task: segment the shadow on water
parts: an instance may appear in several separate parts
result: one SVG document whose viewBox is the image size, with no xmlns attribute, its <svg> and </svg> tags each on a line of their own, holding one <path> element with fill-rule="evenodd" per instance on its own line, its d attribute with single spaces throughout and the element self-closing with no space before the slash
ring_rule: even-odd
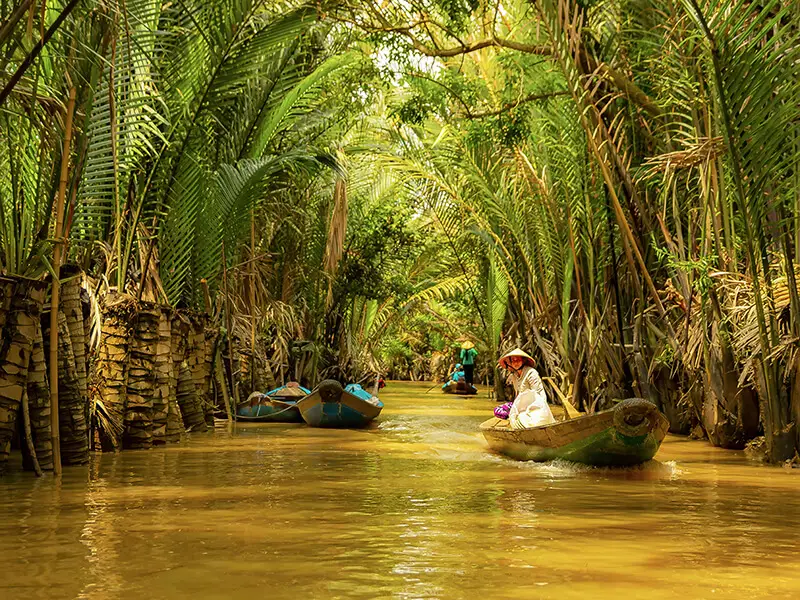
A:
<svg viewBox="0 0 800 600">
<path fill-rule="evenodd" d="M 322 430 L 291 424 L 246 424 L 193 436 L 178 446 L 94 457 L 89 468 L 66 469 L 61 483 L 16 472 L 0 481 L 0 556 L 5 557 L 0 597 L 109 600 L 113 599 L 376 598 L 687 598 L 800 598 L 800 582 L 790 575 L 799 564 L 800 482 L 795 473 L 749 465 L 739 456 L 670 436 L 655 461 L 629 469 L 592 468 L 559 461 L 546 464 L 517 462 L 489 453 L 476 427 L 494 407 L 485 397 L 462 399 L 422 393 L 430 385 L 390 383 L 382 397 L 387 407 L 375 427 L 363 430 Z"/>
</svg>

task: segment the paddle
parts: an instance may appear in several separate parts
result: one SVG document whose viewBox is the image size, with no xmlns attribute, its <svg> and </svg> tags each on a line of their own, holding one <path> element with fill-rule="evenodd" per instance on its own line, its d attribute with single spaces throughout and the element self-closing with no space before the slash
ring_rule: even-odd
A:
<svg viewBox="0 0 800 600">
<path fill-rule="evenodd" d="M 442 385 L 438 382 L 435 382 L 434 385 L 427 389 L 424 393 L 426 394 L 428 393 L 436 387 Z"/>
<path fill-rule="evenodd" d="M 579 411 L 562 395 L 561 400 L 562 398 L 562 403 L 564 407 L 568 417 L 568 419 L 572 419 L 580 416 L 584 414 Z"/>
<path fill-rule="evenodd" d="M 548 377 L 549 378 L 543 378 L 549 382 L 561 401 L 566 413 L 568 419 L 572 419 L 580 416 L 583 414 L 574 407 L 569 401 L 552 379 Z"/>
</svg>

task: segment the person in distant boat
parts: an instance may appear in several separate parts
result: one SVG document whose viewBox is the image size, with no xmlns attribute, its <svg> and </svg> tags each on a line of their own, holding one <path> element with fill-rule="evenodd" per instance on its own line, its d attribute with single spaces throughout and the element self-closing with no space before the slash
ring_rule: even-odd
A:
<svg viewBox="0 0 800 600">
<path fill-rule="evenodd" d="M 461 363 L 457 363 L 453 372 L 450 379 L 455 382 L 457 382 L 461 379 L 465 379 L 465 372 Z"/>
<path fill-rule="evenodd" d="M 457 363 L 454 370 L 446 382 L 442 385 L 442 389 L 446 389 L 451 382 L 457 383 L 461 380 L 464 380 L 465 375 L 461 364 Z"/>
<path fill-rule="evenodd" d="M 462 344 L 460 354 L 460 358 L 463 368 L 465 376 L 465 380 L 469 385 L 473 385 L 473 379 L 475 363 L 475 359 L 478 353 L 472 342 L 467 341 Z"/>
<path fill-rule="evenodd" d="M 511 428 L 518 429 L 534 427 L 550 424 L 556 422 L 547 402 L 547 398 L 541 378 L 535 368 L 533 358 L 522 350 L 517 348 L 503 356 L 499 361 L 499 366 L 509 372 L 512 383 L 517 394 L 513 402 L 496 407 L 494 412 L 496 417 L 510 420 Z"/>
</svg>

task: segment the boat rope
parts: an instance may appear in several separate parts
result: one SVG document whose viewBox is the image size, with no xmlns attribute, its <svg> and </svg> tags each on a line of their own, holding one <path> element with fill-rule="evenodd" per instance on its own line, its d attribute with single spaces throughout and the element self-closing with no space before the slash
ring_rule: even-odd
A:
<svg viewBox="0 0 800 600">
<path fill-rule="evenodd" d="M 294 405 L 289 405 L 282 409 L 282 410 L 271 413 L 268 415 L 258 415 L 258 411 L 256 411 L 258 416 L 250 417 L 239 415 L 236 416 L 236 420 L 254 420 L 269 417 L 274 417 L 293 409 L 298 407 L 295 403 Z"/>
<path fill-rule="evenodd" d="M 279 411 L 275 412 L 268 416 L 276 416 L 297 407 L 296 405 L 291 405 Z"/>
</svg>

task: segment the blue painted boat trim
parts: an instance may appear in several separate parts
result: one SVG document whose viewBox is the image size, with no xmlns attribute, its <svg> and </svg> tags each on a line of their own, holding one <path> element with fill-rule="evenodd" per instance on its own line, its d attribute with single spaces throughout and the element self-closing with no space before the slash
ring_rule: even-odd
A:
<svg viewBox="0 0 800 600">
<path fill-rule="evenodd" d="M 352 383 L 345 386 L 345 391 L 357 397 L 368 401 L 372 399 L 373 395 L 363 389 L 361 385 L 356 383 Z"/>
<path fill-rule="evenodd" d="M 313 392 L 297 403 L 304 421 L 312 427 L 347 428 L 355 428 L 365 426 L 376 418 L 380 413 L 384 404 L 378 400 L 377 405 L 367 401 L 348 391 L 343 391 L 339 402 L 330 402 L 324 403 L 317 392 Z"/>
</svg>

